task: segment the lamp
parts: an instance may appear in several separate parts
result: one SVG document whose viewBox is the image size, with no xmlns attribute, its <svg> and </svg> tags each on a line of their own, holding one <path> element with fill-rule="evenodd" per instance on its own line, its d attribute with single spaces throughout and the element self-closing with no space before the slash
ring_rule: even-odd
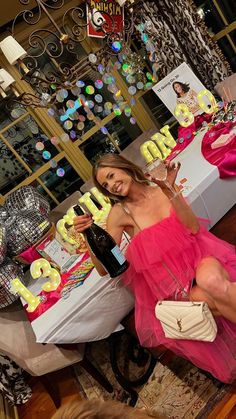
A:
<svg viewBox="0 0 236 419">
<path fill-rule="evenodd" d="M 7 36 L 0 44 L 0 47 L 3 53 L 8 61 L 11 65 L 16 65 L 17 61 L 23 59 L 27 54 L 27 53 L 15 39 L 11 36 Z"/>
<path fill-rule="evenodd" d="M 0 92 L 2 96 L 3 97 L 5 98 L 7 96 L 5 92 L 9 90 L 10 90 L 14 93 L 16 97 L 19 97 L 19 93 L 18 92 L 15 88 L 14 83 L 15 85 L 15 79 L 4 69 L 0 69 L 0 85 L 1 87 Z"/>
<path fill-rule="evenodd" d="M 0 74 L 1 86 L 4 91 L 7 91 L 12 84 L 15 83 L 15 79 L 4 69 L 0 69 Z"/>
</svg>

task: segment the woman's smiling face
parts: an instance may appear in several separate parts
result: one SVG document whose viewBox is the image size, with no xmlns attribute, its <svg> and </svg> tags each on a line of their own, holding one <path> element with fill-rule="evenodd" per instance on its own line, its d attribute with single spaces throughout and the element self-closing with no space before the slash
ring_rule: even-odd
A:
<svg viewBox="0 0 236 419">
<path fill-rule="evenodd" d="M 176 93 L 182 93 L 183 91 L 182 87 L 179 83 L 175 83 L 174 85 L 174 89 Z"/>
<path fill-rule="evenodd" d="M 130 188 L 131 185 L 133 181 L 130 175 L 129 175 L 123 170 L 118 168 L 106 167 L 100 167 L 97 172 L 96 178 L 99 184 L 111 194 L 124 197 L 128 195 Z"/>
</svg>

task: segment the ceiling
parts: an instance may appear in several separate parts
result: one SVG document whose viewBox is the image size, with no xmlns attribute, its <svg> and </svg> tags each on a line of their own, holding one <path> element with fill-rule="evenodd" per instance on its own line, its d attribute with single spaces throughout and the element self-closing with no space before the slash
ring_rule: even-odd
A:
<svg viewBox="0 0 236 419">
<path fill-rule="evenodd" d="M 30 0 L 29 5 L 22 5 L 19 0 L 2 0 L 4 4 L 1 8 L 0 19 L 0 27 L 5 26 L 8 22 L 12 21 L 17 14 L 21 11 L 25 9 L 30 9 L 36 6 L 36 2 L 34 0 Z"/>
</svg>

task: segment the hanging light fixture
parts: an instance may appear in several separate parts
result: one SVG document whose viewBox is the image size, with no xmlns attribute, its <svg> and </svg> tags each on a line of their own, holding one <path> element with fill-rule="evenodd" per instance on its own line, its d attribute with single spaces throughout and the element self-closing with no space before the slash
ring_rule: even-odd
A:
<svg viewBox="0 0 236 419">
<path fill-rule="evenodd" d="M 124 12 L 122 7 L 125 2 L 127 22 L 124 22 L 122 28 L 118 28 L 113 16 L 108 9 L 99 9 L 99 3 L 89 0 L 82 1 L 80 7 L 71 7 L 65 11 L 65 0 L 35 0 L 37 7 L 32 10 L 25 9 L 18 14 L 13 21 L 11 35 L 6 37 L 0 44 L 1 50 L 10 64 L 17 67 L 20 72 L 22 78 L 32 86 L 34 93 L 24 93 L 19 96 L 14 86 L 16 80 L 6 81 L 6 73 L 0 73 L 0 94 L 4 95 L 10 85 L 18 101 L 25 106 L 42 107 L 50 108 L 56 100 L 57 92 L 63 89 L 72 89 L 79 78 L 85 73 L 94 68 L 95 62 L 97 67 L 98 62 L 107 63 L 112 55 L 117 55 L 120 51 L 111 47 L 115 42 L 128 44 L 134 29 L 134 11 L 131 7 L 134 0 L 113 0 L 116 12 L 120 10 L 122 17 Z M 78 56 L 78 45 L 87 38 L 87 30 L 90 23 L 100 36 L 102 46 L 96 53 L 84 56 Z M 33 28 L 37 24 L 37 28 L 32 30 L 28 38 L 29 54 L 17 41 L 15 34 L 15 28 L 19 19 Z M 40 57 L 46 57 L 53 67 L 48 71 L 42 71 L 40 67 Z M 52 12 L 61 9 L 63 14 L 60 23 L 53 18 Z M 38 28 L 43 17 L 47 17 L 49 26 Z M 23 5 L 29 4 L 30 0 L 18 0 Z M 62 59 L 66 52 L 67 62 Z M 91 55 L 95 55 L 93 61 Z"/>
</svg>

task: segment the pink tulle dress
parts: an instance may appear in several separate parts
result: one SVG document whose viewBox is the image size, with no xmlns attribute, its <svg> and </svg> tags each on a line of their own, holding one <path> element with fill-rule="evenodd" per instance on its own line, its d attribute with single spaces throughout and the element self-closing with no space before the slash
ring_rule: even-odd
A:
<svg viewBox="0 0 236 419">
<path fill-rule="evenodd" d="M 176 340 L 165 337 L 160 323 L 155 316 L 155 306 L 158 300 L 169 299 L 179 299 L 181 292 L 168 271 L 164 265 L 168 267 L 182 285 L 188 292 L 195 277 L 196 268 L 203 257 L 212 256 L 217 258 L 228 272 L 232 282 L 236 282 L 236 254 L 233 246 L 215 237 L 203 227 L 194 236 L 178 219 L 173 211 L 170 216 L 159 222 L 141 231 L 134 236 L 126 252 L 126 256 L 131 265 L 124 275 L 124 284 L 131 288 L 135 296 L 135 321 L 137 333 L 141 344 L 145 347 L 155 347 L 163 345 L 182 357 L 186 358 L 198 367 L 209 372 L 219 380 L 228 383 L 236 379 L 236 325 L 222 317 L 215 317 L 219 331 L 214 342 L 208 342 L 185 340 Z"/>
</svg>

